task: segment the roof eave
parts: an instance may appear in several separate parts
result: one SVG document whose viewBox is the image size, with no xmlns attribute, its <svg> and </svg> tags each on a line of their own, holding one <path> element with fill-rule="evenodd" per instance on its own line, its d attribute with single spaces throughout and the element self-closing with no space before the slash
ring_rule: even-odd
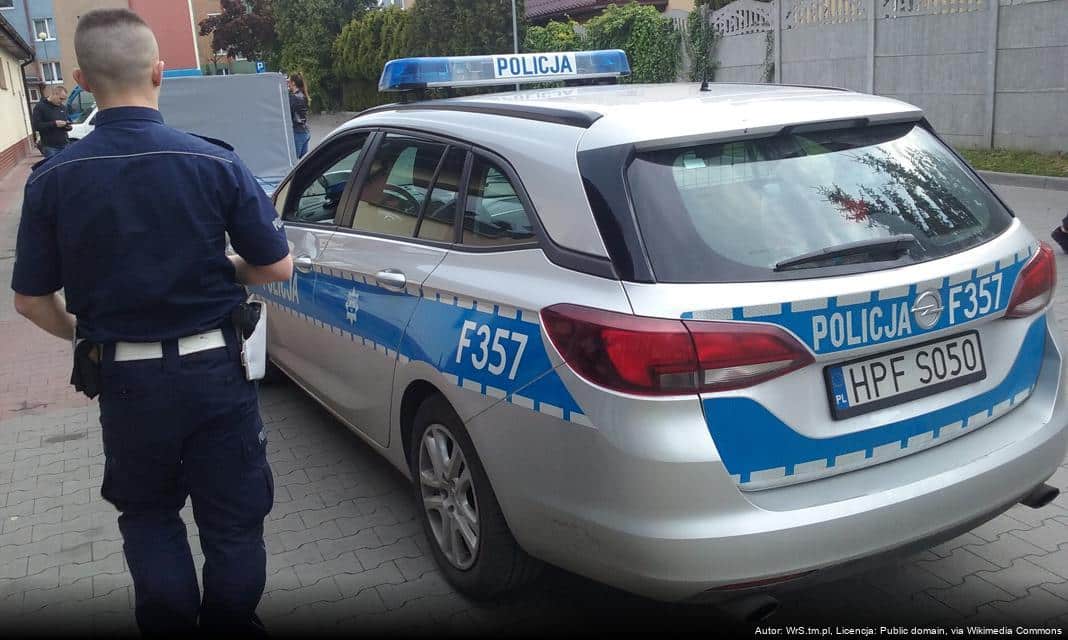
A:
<svg viewBox="0 0 1068 640">
<path fill-rule="evenodd" d="M 6 50 L 18 59 L 27 62 L 35 59 L 35 50 L 21 36 L 6 18 L 0 15 L 0 33 L 4 37 L 1 39 L 3 45 Z"/>
</svg>

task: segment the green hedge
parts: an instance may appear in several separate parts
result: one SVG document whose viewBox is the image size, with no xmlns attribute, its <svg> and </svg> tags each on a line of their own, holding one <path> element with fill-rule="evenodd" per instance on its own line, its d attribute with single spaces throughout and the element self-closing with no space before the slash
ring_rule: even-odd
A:
<svg viewBox="0 0 1068 640">
<path fill-rule="evenodd" d="M 632 73 L 627 82 L 651 83 L 676 81 L 681 63 L 681 38 L 670 20 L 659 13 L 654 7 L 631 2 L 625 5 L 609 5 L 602 14 L 590 19 L 581 27 L 574 21 L 562 22 L 550 21 L 543 27 L 528 28 L 524 49 L 531 52 L 570 50 L 621 49 L 627 54 Z"/>
<path fill-rule="evenodd" d="M 381 10 L 367 12 L 344 27 L 335 42 L 334 47 L 336 73 L 343 80 L 360 80 L 377 82 L 387 60 L 409 56 L 407 45 L 412 14 L 399 8 L 391 7 Z"/>
</svg>

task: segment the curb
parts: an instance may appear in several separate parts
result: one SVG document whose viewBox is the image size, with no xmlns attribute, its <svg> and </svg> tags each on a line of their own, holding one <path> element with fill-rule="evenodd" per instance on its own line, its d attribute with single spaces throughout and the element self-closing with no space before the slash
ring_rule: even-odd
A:
<svg viewBox="0 0 1068 640">
<path fill-rule="evenodd" d="M 978 171 L 978 173 L 986 182 L 997 185 L 1023 187 L 1064 191 L 1068 191 L 1068 178 L 987 171 Z"/>
</svg>

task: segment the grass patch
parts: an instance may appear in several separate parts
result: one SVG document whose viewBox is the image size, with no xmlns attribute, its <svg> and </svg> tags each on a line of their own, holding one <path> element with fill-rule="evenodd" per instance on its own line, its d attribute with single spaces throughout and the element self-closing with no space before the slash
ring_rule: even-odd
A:
<svg viewBox="0 0 1068 640">
<path fill-rule="evenodd" d="M 977 169 L 984 170 L 1045 176 L 1068 177 L 1068 153 L 1043 153 L 1002 149 L 958 149 L 959 153 L 972 165 Z"/>
</svg>

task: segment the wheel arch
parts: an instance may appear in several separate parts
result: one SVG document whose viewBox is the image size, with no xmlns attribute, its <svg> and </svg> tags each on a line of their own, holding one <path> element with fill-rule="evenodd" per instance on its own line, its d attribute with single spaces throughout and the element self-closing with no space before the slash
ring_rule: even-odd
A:
<svg viewBox="0 0 1068 640">
<path fill-rule="evenodd" d="M 415 415 L 420 405 L 433 395 L 439 395 L 448 400 L 438 387 L 423 378 L 411 381 L 406 388 L 401 400 L 399 412 L 399 418 L 401 441 L 403 449 L 403 457 L 410 469 L 411 463 L 410 455 L 411 449 L 411 441 Z"/>
</svg>

